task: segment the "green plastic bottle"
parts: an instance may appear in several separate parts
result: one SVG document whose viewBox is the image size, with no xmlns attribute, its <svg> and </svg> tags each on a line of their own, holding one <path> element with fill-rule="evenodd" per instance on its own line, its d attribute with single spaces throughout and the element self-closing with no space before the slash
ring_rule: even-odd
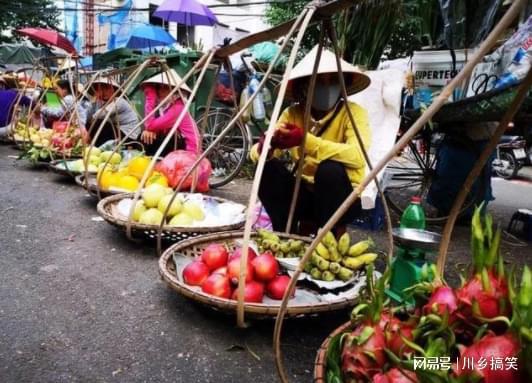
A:
<svg viewBox="0 0 532 383">
<path fill-rule="evenodd" d="M 421 198 L 417 196 L 412 197 L 410 205 L 407 207 L 401 217 L 400 224 L 400 228 L 408 228 L 419 229 L 424 230 L 426 226 L 425 218 L 425 214 L 423 209 L 421 205 Z"/>
</svg>

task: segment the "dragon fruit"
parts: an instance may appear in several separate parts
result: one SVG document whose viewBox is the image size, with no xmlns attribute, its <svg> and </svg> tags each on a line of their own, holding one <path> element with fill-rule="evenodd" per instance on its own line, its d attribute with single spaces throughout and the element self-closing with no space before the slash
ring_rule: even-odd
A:
<svg viewBox="0 0 532 383">
<path fill-rule="evenodd" d="M 501 231 L 497 230 L 494 236 L 492 230 L 492 217 L 486 213 L 483 223 L 481 217 L 482 206 L 475 210 L 472 220 L 472 237 L 473 273 L 456 293 L 460 316 L 467 320 L 475 319 L 471 322 L 476 324 L 491 323 L 490 327 L 494 330 L 501 331 L 501 320 L 508 323 L 507 317 L 511 314 L 512 309 L 509 297 L 508 284 L 504 274 L 503 261 L 499 254 L 499 250 Z"/>
<path fill-rule="evenodd" d="M 414 372 L 406 370 L 400 370 L 397 368 L 393 368 L 388 371 L 389 372 L 376 374 L 373 378 L 372 383 L 414 383 L 418 382 L 417 376 Z"/>
<path fill-rule="evenodd" d="M 393 316 L 386 318 L 385 323 L 381 318 L 381 327 L 383 322 L 384 322 L 383 328 L 386 340 L 386 347 L 396 355 L 402 357 L 409 353 L 413 353 L 413 350 L 405 344 L 404 338 L 410 341 L 414 342 L 414 331 L 417 324 L 415 319 L 418 318 L 413 317 L 408 321 L 401 321 Z"/>
<path fill-rule="evenodd" d="M 466 348 L 462 347 L 459 359 L 453 369 L 458 377 L 468 377 L 468 381 L 477 381 L 474 379 L 482 379 L 482 383 L 515 383 L 524 382 L 517 363 L 520 350 L 520 344 L 517 338 L 513 334 L 509 333 L 502 335 L 496 336 L 491 333 L 486 335 L 477 342 Z M 500 361 L 500 369 L 494 368 L 491 364 L 493 360 Z M 514 368 L 508 368 L 508 361 L 516 361 Z"/>
<path fill-rule="evenodd" d="M 374 375 L 381 371 L 387 361 L 385 351 L 386 343 L 383 330 L 377 325 L 361 325 L 345 338 L 342 353 L 342 370 L 345 378 L 354 380 L 369 379 Z"/>
<path fill-rule="evenodd" d="M 385 349 L 387 347 L 385 335 L 383 329 L 386 325 L 382 318 L 388 317 L 388 313 L 383 313 L 384 296 L 385 286 L 387 278 L 384 276 L 375 284 L 373 277 L 373 266 L 369 265 L 367 269 L 367 296 L 366 303 L 360 304 L 354 308 L 351 315 L 353 322 L 359 324 L 351 333 L 345 336 L 341 355 L 341 367 L 345 380 L 349 382 L 362 380 L 365 381 L 369 380 L 376 374 L 382 371 L 387 361 Z"/>
<path fill-rule="evenodd" d="M 435 313 L 440 316 L 449 315 L 449 322 L 450 324 L 454 322 L 456 318 L 456 311 L 458 307 L 458 301 L 455 293 L 453 289 L 448 286 L 440 285 L 434 289 L 430 297 L 428 302 L 424 305 L 422 310 L 423 314 L 427 315 L 431 313 Z"/>
</svg>

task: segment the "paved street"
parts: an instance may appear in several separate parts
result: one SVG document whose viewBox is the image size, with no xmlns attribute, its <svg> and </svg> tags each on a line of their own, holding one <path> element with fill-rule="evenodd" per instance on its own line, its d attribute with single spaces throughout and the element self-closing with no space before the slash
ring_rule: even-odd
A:
<svg viewBox="0 0 532 383">
<path fill-rule="evenodd" d="M 142 382 L 277 382 L 272 350 L 272 322 L 253 322 L 247 330 L 236 329 L 234 319 L 201 307 L 177 295 L 160 281 L 154 249 L 127 241 L 122 232 L 96 219 L 95 201 L 73 183 L 46 171 L 32 169 L 22 162 L 15 163 L 13 157 L 19 153 L 7 146 L 0 146 L 0 215 L 2 222 L 0 233 L 0 383 L 119 382 L 131 383 Z M 347 319 L 347 312 L 319 318 L 311 318 L 286 323 L 283 340 L 287 366 L 294 382 L 311 382 L 314 356 L 319 344 L 331 330 Z M 526 180 L 509 182 L 496 179 L 494 183 L 497 200 L 492 206 L 496 216 L 506 225 L 515 205 L 532 208 L 532 184 Z M 451 280 L 456 281 L 456 266 L 467 262 L 469 231 L 467 227 L 457 227 L 449 258 Z M 504 241 L 503 252 L 512 264 L 530 263 L 532 248 L 512 241 Z M 240 200 L 246 199 L 250 183 L 240 181 L 218 192 Z"/>
</svg>

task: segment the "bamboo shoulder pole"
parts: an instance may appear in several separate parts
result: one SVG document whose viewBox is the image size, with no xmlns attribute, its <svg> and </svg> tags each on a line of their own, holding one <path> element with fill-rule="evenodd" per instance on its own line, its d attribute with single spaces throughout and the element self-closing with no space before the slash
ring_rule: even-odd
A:
<svg viewBox="0 0 532 383">
<path fill-rule="evenodd" d="M 244 229 L 244 235 L 242 253 L 240 260 L 240 273 L 238 290 L 237 294 L 239 303 L 237 306 L 237 325 L 240 327 L 245 327 L 244 316 L 244 285 L 249 246 L 253 221 L 253 208 L 256 204 L 258 191 L 260 184 L 264 167 L 271 144 L 271 141 L 278 117 L 279 117 L 290 73 L 294 65 L 299 47 L 305 32 L 315 11 L 315 6 L 310 5 L 302 13 L 305 17 L 299 30 L 287 64 L 286 69 L 276 102 L 274 108 L 271 119 L 265 138 L 261 154 L 257 166 L 246 214 L 246 221 Z"/>
<path fill-rule="evenodd" d="M 498 38 L 515 18 L 518 14 L 520 9 L 524 4 L 525 0 L 518 0 L 512 4 L 503 17 L 481 45 L 470 61 L 466 64 L 453 80 L 445 87 L 439 97 L 435 99 L 431 105 L 418 119 L 414 124 L 392 148 L 375 166 L 364 179 L 358 187 L 352 192 L 317 235 L 305 253 L 291 279 L 282 301 L 279 313 L 276 319 L 274 331 L 274 338 L 280 338 L 281 324 L 284 319 L 289 298 L 295 290 L 295 285 L 299 276 L 303 270 L 302 267 L 309 259 L 313 249 L 320 243 L 326 233 L 334 226 L 347 210 L 356 200 L 367 185 L 376 178 L 378 174 L 397 153 L 408 144 L 417 133 L 434 115 L 445 103 L 454 89 L 470 76 L 475 66 L 482 58 L 495 44 Z M 278 371 L 280 378 L 283 383 L 287 383 L 288 381 L 282 365 L 281 354 L 281 350 L 277 349 L 275 353 Z"/>
<path fill-rule="evenodd" d="M 177 118 L 172 127 L 151 160 L 140 181 L 139 186 L 134 195 L 133 202 L 130 209 L 128 219 L 126 226 L 126 233 L 128 238 L 132 238 L 131 230 L 132 218 L 136 202 L 138 201 L 143 187 L 146 183 L 149 176 L 153 170 L 158 157 L 159 157 L 166 146 L 175 133 L 188 111 L 197 91 L 208 66 L 214 56 L 214 49 L 205 54 L 189 71 L 182 81 L 183 84 L 187 77 L 191 76 L 195 69 L 203 65 L 202 70 L 189 98 L 186 102 L 184 107 Z M 160 240 L 161 232 L 164 221 L 161 222 L 158 238 L 158 250 L 160 247 L 161 242 Z M 174 193 L 172 200 L 173 201 L 177 193 Z M 175 87 L 179 88 L 182 84 L 180 83 Z"/>
<path fill-rule="evenodd" d="M 359 146 L 369 170 L 373 170 L 373 166 L 363 142 L 362 138 L 358 129 L 353 115 L 348 103 L 348 96 L 344 77 L 342 71 L 340 57 L 340 52 L 335 28 L 330 21 L 328 22 L 329 30 L 335 51 L 335 55 L 339 76 L 339 80 L 340 82 L 346 110 L 351 124 L 352 124 L 355 134 Z M 394 248 L 392 230 L 392 223 L 389 208 L 377 175 L 374 181 L 383 205 L 386 219 L 387 238 L 388 244 L 388 263 L 391 263 Z"/>
<path fill-rule="evenodd" d="M 461 208 L 473 184 L 480 174 L 489 158 L 495 149 L 508 125 L 513 119 L 525 99 L 532 84 L 532 70 L 529 70 L 526 77 L 518 88 L 517 93 L 512 102 L 509 108 L 503 117 L 494 133 L 483 150 L 467 177 L 454 202 L 444 228 L 437 261 L 437 268 L 439 277 L 443 281 L 446 259 L 454 226 Z"/>
<path fill-rule="evenodd" d="M 291 228 L 298 199 L 301 183 L 302 172 L 304 161 L 304 150 L 306 142 L 306 137 L 309 131 L 311 107 L 312 101 L 314 95 L 317 76 L 317 72 L 320 62 L 324 43 L 325 31 L 325 23 L 321 22 L 321 28 L 318 49 L 307 91 L 307 98 L 305 103 L 304 116 L 304 127 L 303 125 L 304 133 L 303 138 L 298 148 L 298 153 L 299 157 L 298 161 L 294 188 L 285 231 L 287 233 L 289 233 Z"/>
</svg>

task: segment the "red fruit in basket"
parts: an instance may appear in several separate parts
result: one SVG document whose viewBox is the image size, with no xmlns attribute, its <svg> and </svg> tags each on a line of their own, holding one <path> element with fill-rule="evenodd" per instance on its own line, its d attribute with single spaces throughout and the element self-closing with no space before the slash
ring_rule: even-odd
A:
<svg viewBox="0 0 532 383">
<path fill-rule="evenodd" d="M 225 266 L 223 267 L 221 267 L 213 271 L 212 273 L 215 274 L 227 275 L 227 267 Z"/>
<path fill-rule="evenodd" d="M 413 371 L 405 370 L 401 370 L 397 368 L 391 368 L 388 372 L 384 373 L 380 373 L 376 374 L 373 378 L 372 383 L 414 383 L 419 382 L 416 375 Z"/>
<path fill-rule="evenodd" d="M 209 270 L 207 266 L 201 261 L 193 261 L 186 266 L 183 271 L 183 276 L 185 283 L 191 285 L 198 286 L 202 285 L 209 275 Z"/>
<path fill-rule="evenodd" d="M 228 259 L 228 252 L 225 246 L 221 244 L 214 243 L 207 246 L 203 251 L 201 255 L 202 261 L 208 266 L 211 271 L 222 267 L 226 266 Z"/>
<path fill-rule="evenodd" d="M 229 258 L 229 262 L 235 259 L 239 259 L 241 257 L 242 253 L 242 248 L 236 248 L 230 256 Z M 248 249 L 248 262 L 250 262 L 254 260 L 257 256 L 256 252 L 250 247 Z"/>
<path fill-rule="evenodd" d="M 238 284 L 240 272 L 240 258 L 230 260 L 227 266 L 227 274 L 233 284 Z M 254 272 L 252 264 L 248 260 L 247 264 L 245 282 L 248 283 L 254 279 Z"/>
<path fill-rule="evenodd" d="M 202 291 L 217 297 L 229 299 L 231 296 L 232 291 L 230 281 L 228 277 L 223 275 L 214 273 L 207 277 L 207 279 L 203 282 L 202 287 Z"/>
<path fill-rule="evenodd" d="M 521 349 L 519 342 L 510 332 L 500 336 L 495 336 L 491 334 L 486 335 L 477 342 L 469 347 L 460 349 L 460 357 L 453 368 L 458 377 L 470 377 L 472 382 L 477 377 L 484 383 L 495 383 L 524 382 L 520 372 L 520 366 L 518 366 L 518 355 Z M 485 360 L 487 364 L 483 369 L 478 361 Z M 508 361 L 515 361 L 514 367 L 508 368 Z M 492 367 L 492 361 L 496 361 Z M 503 361 L 498 364 L 497 361 Z"/>
<path fill-rule="evenodd" d="M 263 299 L 264 293 L 264 285 L 255 281 L 251 281 L 245 284 L 244 293 L 244 301 L 252 303 L 261 303 Z M 238 300 L 238 288 L 236 288 L 232 295 L 232 300 Z"/>
<path fill-rule="evenodd" d="M 288 286 L 290 282 L 290 277 L 286 275 L 279 275 L 269 282 L 266 287 L 266 293 L 270 298 L 278 300 L 282 299 Z M 291 297 L 295 296 L 293 293 Z"/>
<path fill-rule="evenodd" d="M 381 372 L 387 360 L 385 352 L 386 342 L 384 332 L 379 325 L 363 325 L 359 326 L 350 334 L 345 338 L 341 356 L 342 360 L 342 370 L 345 377 L 348 381 L 365 381 L 369 380 L 376 374 Z"/>
<path fill-rule="evenodd" d="M 486 271 L 485 276 L 486 281 L 483 283 L 481 274 L 476 274 L 459 289 L 456 294 L 461 315 L 465 318 L 477 317 L 491 319 L 500 316 L 510 316 L 512 308 L 509 298 L 508 283 L 504 277 L 498 278 L 493 271 Z"/>
<path fill-rule="evenodd" d="M 403 338 L 413 342 L 414 338 L 413 332 L 416 326 L 414 321 L 403 322 L 396 318 L 393 318 L 386 323 L 383 329 L 385 334 L 387 348 L 391 350 L 396 355 L 402 357 L 409 353 L 413 353 L 413 350 L 405 344 Z"/>
<path fill-rule="evenodd" d="M 456 295 L 451 287 L 445 286 L 439 286 L 433 291 L 431 296 L 427 304 L 423 308 L 423 313 L 426 315 L 434 312 L 441 316 L 448 312 L 450 321 L 452 323 L 451 318 L 455 318 L 454 314 L 458 307 L 458 303 Z"/>
<path fill-rule="evenodd" d="M 253 259 L 252 264 L 254 268 L 255 276 L 256 279 L 262 281 L 267 282 L 273 279 L 278 274 L 279 270 L 279 265 L 277 261 L 274 256 L 270 253 L 265 253 Z"/>
</svg>

